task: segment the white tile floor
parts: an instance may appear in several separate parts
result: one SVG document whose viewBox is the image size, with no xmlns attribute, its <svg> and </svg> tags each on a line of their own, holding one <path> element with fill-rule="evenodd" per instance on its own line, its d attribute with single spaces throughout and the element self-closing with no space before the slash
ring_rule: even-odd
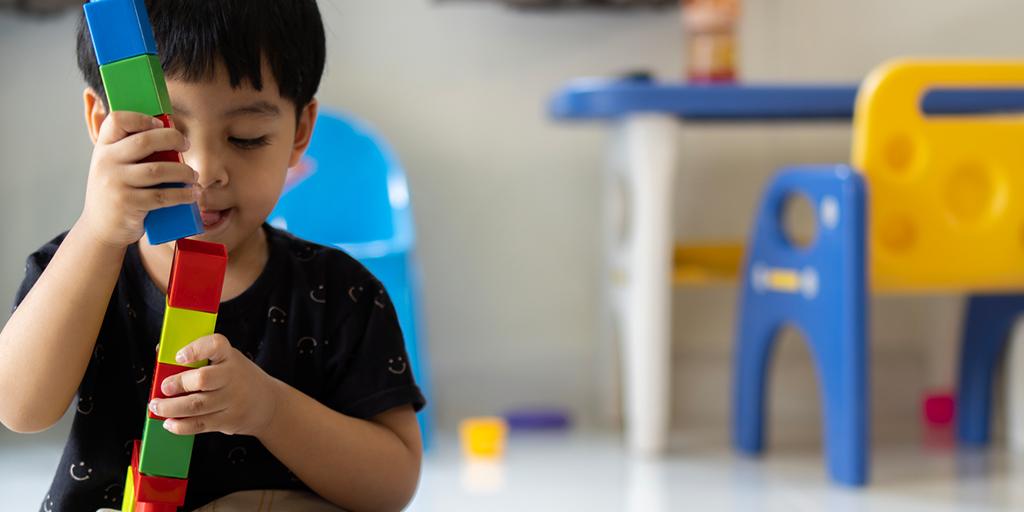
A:
<svg viewBox="0 0 1024 512">
<path fill-rule="evenodd" d="M 505 459 L 500 463 L 467 463 L 461 459 L 454 438 L 442 438 L 426 460 L 420 491 L 410 510 L 417 512 L 450 511 L 574 510 L 655 512 L 685 510 L 735 511 L 971 511 L 1024 510 L 1024 457 L 1010 457 L 999 449 L 959 452 L 946 448 L 924 448 L 918 441 L 875 447 L 872 485 L 862 491 L 835 487 L 827 483 L 817 447 L 781 446 L 762 460 L 748 460 L 733 456 L 721 434 L 677 438 L 670 457 L 656 461 L 635 460 L 626 455 L 616 435 L 575 433 L 567 436 L 551 435 L 513 436 Z M 1 510 L 35 511 L 59 457 L 60 442 L 51 437 L 38 439 L 0 435 L 0 494 L 3 498 Z"/>
<path fill-rule="evenodd" d="M 428 461 L 414 511 L 469 510 L 594 510 L 655 512 L 685 510 L 731 511 L 858 511 L 862 510 L 899 511 L 979 511 L 1024 509 L 1024 457 L 1015 471 L 1011 468 L 1012 459 L 999 450 L 954 452 L 950 449 L 924 449 L 919 443 L 875 449 L 873 485 L 863 490 L 842 489 L 827 483 L 818 448 L 787 446 L 758 461 L 733 456 L 722 435 L 690 436 L 675 444 L 672 455 L 660 461 L 636 460 L 626 456 L 615 435 L 567 437 L 521 437 L 512 439 L 505 462 L 491 466 L 465 464 L 451 447 L 442 447 Z"/>
</svg>

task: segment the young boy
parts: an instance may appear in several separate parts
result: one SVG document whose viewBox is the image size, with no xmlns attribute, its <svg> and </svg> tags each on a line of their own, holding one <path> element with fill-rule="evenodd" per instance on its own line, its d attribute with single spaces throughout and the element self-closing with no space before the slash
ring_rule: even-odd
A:
<svg viewBox="0 0 1024 512">
<path fill-rule="evenodd" d="M 407 358 L 394 309 L 378 280 L 345 253 L 300 240 L 264 224 L 281 192 L 287 168 L 296 164 L 309 142 L 317 111 L 317 91 L 325 59 L 324 31 L 315 0 L 147 0 L 174 110 L 172 130 L 141 114 L 108 111 L 87 28 L 79 26 L 78 61 L 88 85 L 84 93 L 85 121 L 94 144 L 83 211 L 74 226 L 30 256 L 12 317 L 0 333 L 0 422 L 17 432 L 37 432 L 54 425 L 77 396 L 74 424 L 43 510 L 88 510 L 119 505 L 133 440 L 140 439 L 147 407 L 168 419 L 163 426 L 175 434 L 196 434 L 185 509 L 191 510 L 236 491 L 259 489 L 309 490 L 337 506 L 355 510 L 396 510 L 408 504 L 417 484 L 422 448 L 414 412 L 425 404 L 408 368 L 389 366 L 388 359 Z M 209 358 L 211 365 L 164 379 L 161 390 L 174 397 L 147 403 L 174 244 L 151 245 L 143 235 L 143 218 L 153 208 L 198 201 L 206 232 L 195 238 L 225 244 L 230 254 L 215 335 L 197 339 L 178 354 L 182 363 Z M 137 163 L 150 154 L 167 150 L 181 151 L 185 163 Z M 185 182 L 190 188 L 149 188 L 166 182 Z"/>
</svg>

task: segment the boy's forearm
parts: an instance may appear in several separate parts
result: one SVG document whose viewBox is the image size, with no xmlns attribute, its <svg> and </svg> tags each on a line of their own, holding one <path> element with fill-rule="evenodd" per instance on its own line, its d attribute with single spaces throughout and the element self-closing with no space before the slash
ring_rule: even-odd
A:
<svg viewBox="0 0 1024 512">
<path fill-rule="evenodd" d="M 270 425 L 258 438 L 268 449 L 303 481 L 322 497 L 343 508 L 350 510 L 400 510 L 411 500 L 419 479 L 421 451 L 420 446 L 408 447 L 395 432 L 378 423 L 346 416 L 330 409 L 292 387 L 278 381 L 279 389 L 278 408 Z"/>
<path fill-rule="evenodd" d="M 67 235 L 43 273 L 0 333 L 0 387 L 5 397 L 0 403 L 0 420 L 10 429 L 22 432 L 32 432 L 46 429 L 59 419 L 70 403 L 86 369 L 125 255 L 125 248 L 100 244 L 76 224 Z"/>
</svg>

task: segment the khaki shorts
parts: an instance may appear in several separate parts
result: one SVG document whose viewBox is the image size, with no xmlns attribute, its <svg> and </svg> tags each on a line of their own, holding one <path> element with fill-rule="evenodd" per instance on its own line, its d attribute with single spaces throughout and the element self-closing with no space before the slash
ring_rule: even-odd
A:
<svg viewBox="0 0 1024 512">
<path fill-rule="evenodd" d="M 316 495 L 308 492 L 288 490 L 252 490 L 237 492 L 216 500 L 196 510 L 195 512 L 345 512 Z M 118 512 L 113 509 L 101 509 L 96 512 Z"/>
</svg>

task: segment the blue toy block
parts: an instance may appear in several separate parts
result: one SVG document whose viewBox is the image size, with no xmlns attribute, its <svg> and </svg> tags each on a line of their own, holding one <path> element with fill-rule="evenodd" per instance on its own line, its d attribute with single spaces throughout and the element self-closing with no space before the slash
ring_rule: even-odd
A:
<svg viewBox="0 0 1024 512">
<path fill-rule="evenodd" d="M 147 11 L 143 0 L 93 0 L 83 6 L 86 18 L 99 66 L 121 60 L 146 54 L 157 55 L 157 49 Z"/>
<path fill-rule="evenodd" d="M 956 409 L 958 441 L 963 444 L 981 446 L 988 444 L 990 436 L 991 400 L 993 382 L 997 368 L 1016 320 L 1024 313 L 1024 295 L 979 295 L 969 297 L 964 325 L 959 373 L 958 394 Z"/>
<path fill-rule="evenodd" d="M 755 455 L 763 452 L 766 375 L 774 340 L 782 326 L 796 326 L 809 343 L 822 388 L 825 455 L 829 472 L 834 481 L 853 486 L 865 485 L 868 475 L 868 368 L 866 340 L 867 315 L 865 269 L 865 187 L 862 177 L 847 165 L 800 166 L 783 170 L 768 187 L 759 209 L 744 268 L 735 359 L 733 441 L 738 451 Z M 807 247 L 796 247 L 787 240 L 780 218 L 786 199 L 800 193 L 818 207 L 818 237 Z"/>
<path fill-rule="evenodd" d="M 203 233 L 203 225 L 200 213 L 196 203 L 190 203 L 152 210 L 147 215 L 144 222 L 147 237 L 150 244 L 156 245 Z M 183 188 L 185 184 L 175 183 L 169 183 L 159 186 L 163 188 Z"/>
</svg>

